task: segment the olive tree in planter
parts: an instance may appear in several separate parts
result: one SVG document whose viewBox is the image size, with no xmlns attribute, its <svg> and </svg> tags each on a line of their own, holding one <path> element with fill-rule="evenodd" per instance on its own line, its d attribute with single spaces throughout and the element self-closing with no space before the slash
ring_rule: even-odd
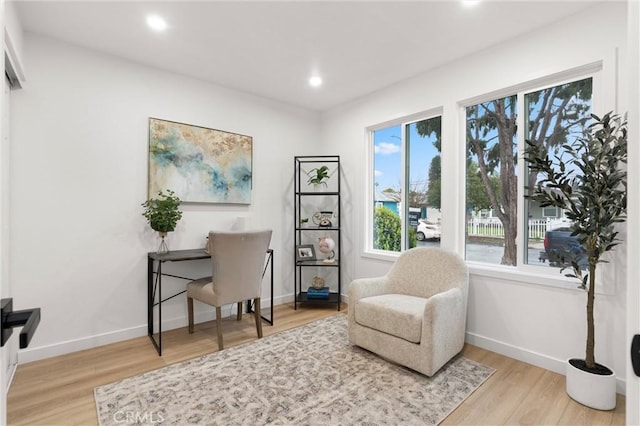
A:
<svg viewBox="0 0 640 426">
<path fill-rule="evenodd" d="M 595 362 L 594 310 L 596 266 L 603 262 L 602 255 L 612 249 L 620 242 L 615 225 L 626 220 L 627 190 L 627 121 L 609 111 L 601 118 L 595 115 L 586 135 L 573 143 L 562 146 L 566 157 L 558 155 L 552 156 L 538 145 L 527 142 L 525 157 L 530 172 L 539 176 L 536 186 L 529 189 L 528 198 L 539 203 L 541 207 L 552 206 L 564 209 L 566 217 L 572 221 L 571 230 L 583 250 L 587 260 L 588 270 L 583 270 L 583 262 L 567 253 L 571 272 L 566 275 L 580 280 L 580 287 L 587 291 L 587 334 L 585 359 L 568 359 L 567 370 L 567 392 L 572 398 L 585 405 L 598 409 L 614 409 L 616 404 L 615 385 L 615 373 L 605 366 Z"/>
<path fill-rule="evenodd" d="M 152 198 L 145 201 L 142 205 L 145 209 L 142 215 L 146 218 L 151 228 L 159 233 L 161 239 L 161 243 L 157 253 L 168 253 L 168 248 L 165 239 L 168 232 L 174 231 L 176 224 L 182 218 L 182 213 L 178 208 L 181 203 L 181 201 L 172 190 L 167 190 L 165 194 L 163 190 L 158 192 L 158 198 Z"/>
</svg>

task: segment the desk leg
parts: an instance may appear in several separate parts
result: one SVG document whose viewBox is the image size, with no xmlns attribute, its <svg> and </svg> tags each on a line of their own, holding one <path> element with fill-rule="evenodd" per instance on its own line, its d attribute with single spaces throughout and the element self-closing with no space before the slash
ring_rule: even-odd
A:
<svg viewBox="0 0 640 426">
<path fill-rule="evenodd" d="M 158 270 L 154 283 L 154 260 L 150 257 L 148 257 L 148 281 L 147 286 L 148 296 L 147 300 L 148 308 L 147 316 L 148 318 L 148 336 L 152 342 L 160 357 L 162 355 L 161 318 L 161 268 L 162 262 L 158 262 Z M 158 292 L 159 325 L 158 340 L 157 342 L 154 336 L 154 308 L 156 297 L 156 289 Z"/>
<path fill-rule="evenodd" d="M 147 308 L 148 330 L 148 336 L 153 336 L 153 274 L 154 262 L 152 258 L 148 256 L 148 271 L 147 294 Z"/>
<path fill-rule="evenodd" d="M 162 266 L 162 262 L 158 262 L 157 279 L 158 303 L 159 322 L 158 323 L 158 345 L 157 347 L 159 356 L 163 355 L 162 354 L 162 299 L 161 288 L 162 272 L 161 270 Z"/>
<path fill-rule="evenodd" d="M 267 318 L 261 315 L 262 319 L 271 325 L 273 325 L 273 289 L 274 285 L 273 281 L 274 275 L 274 268 L 273 249 L 268 252 L 267 262 L 263 271 L 263 277 L 266 272 L 267 266 L 270 267 L 270 318 Z M 246 313 L 253 313 L 252 300 L 247 300 Z"/>
<path fill-rule="evenodd" d="M 269 321 L 270 325 L 273 325 L 273 319 L 274 299 L 273 301 L 274 293 L 274 253 L 272 250 L 269 254 L 270 268 L 270 291 L 271 295 L 270 300 L 270 317 L 271 321 Z"/>
</svg>

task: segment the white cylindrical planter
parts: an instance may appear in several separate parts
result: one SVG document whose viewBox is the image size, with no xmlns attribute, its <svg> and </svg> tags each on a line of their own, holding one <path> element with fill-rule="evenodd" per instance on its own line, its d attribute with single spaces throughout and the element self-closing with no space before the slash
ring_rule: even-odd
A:
<svg viewBox="0 0 640 426">
<path fill-rule="evenodd" d="M 599 410 L 611 410 L 615 408 L 616 404 L 616 375 L 610 368 L 611 374 L 605 375 L 596 374 L 587 372 L 575 367 L 567 359 L 566 366 L 566 389 L 568 394 L 571 398 L 584 405 Z"/>
</svg>

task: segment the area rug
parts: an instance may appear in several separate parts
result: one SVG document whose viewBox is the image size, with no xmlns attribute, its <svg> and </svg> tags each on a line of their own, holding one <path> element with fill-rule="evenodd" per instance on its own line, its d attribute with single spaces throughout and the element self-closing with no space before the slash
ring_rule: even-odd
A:
<svg viewBox="0 0 640 426">
<path fill-rule="evenodd" d="M 338 314 L 322 320 L 242 345 L 230 348 L 96 388 L 94 392 L 99 421 L 102 426 L 127 424 L 180 425 L 357 425 L 417 425 L 438 424 L 493 373 L 493 369 L 462 357 L 456 357 L 431 378 L 387 361 L 348 342 L 346 314 Z"/>
</svg>

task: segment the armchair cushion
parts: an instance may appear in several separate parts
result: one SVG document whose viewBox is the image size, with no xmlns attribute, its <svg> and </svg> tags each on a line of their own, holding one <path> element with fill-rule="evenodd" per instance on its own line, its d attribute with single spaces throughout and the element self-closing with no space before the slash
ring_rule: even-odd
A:
<svg viewBox="0 0 640 426">
<path fill-rule="evenodd" d="M 420 343 L 423 317 L 427 299 L 413 296 L 398 294 L 389 294 L 385 295 L 369 297 L 357 301 L 355 308 L 355 319 L 357 323 L 363 326 L 378 330 L 385 333 L 396 336 L 413 343 Z"/>
</svg>

